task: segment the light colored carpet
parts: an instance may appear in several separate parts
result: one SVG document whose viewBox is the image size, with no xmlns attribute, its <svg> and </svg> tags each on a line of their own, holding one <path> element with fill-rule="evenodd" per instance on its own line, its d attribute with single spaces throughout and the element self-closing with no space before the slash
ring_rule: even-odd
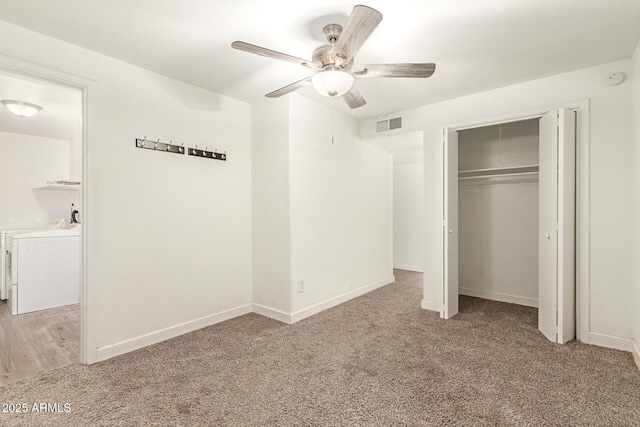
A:
<svg viewBox="0 0 640 427">
<path fill-rule="evenodd" d="M 91 366 L 72 365 L 0 388 L 1 403 L 71 403 L 71 413 L 0 414 L 0 425 L 77 426 L 143 426 L 260 425 L 323 426 L 329 425 L 490 426 L 500 425 L 529 426 L 640 426 L 640 373 L 628 353 L 572 342 L 566 345 L 551 344 L 536 329 L 536 309 L 461 296 L 461 313 L 447 322 L 434 313 L 420 309 L 421 274 L 397 271 L 397 282 L 290 326 L 254 314 L 250 314 Z"/>
</svg>

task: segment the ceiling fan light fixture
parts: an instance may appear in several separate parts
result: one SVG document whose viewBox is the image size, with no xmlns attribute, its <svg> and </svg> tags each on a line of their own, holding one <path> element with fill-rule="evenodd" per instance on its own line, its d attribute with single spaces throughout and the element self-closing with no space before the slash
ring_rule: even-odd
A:
<svg viewBox="0 0 640 427">
<path fill-rule="evenodd" d="M 350 73 L 340 70 L 330 69 L 328 70 L 322 71 L 316 74 L 312 78 L 312 84 L 317 92 L 324 96 L 331 97 L 335 97 L 342 96 L 350 90 L 354 82 L 354 78 Z"/>
<path fill-rule="evenodd" d="M 1 101 L 10 112 L 21 117 L 29 117 L 33 116 L 43 109 L 37 105 L 25 102 L 13 100 L 3 100 Z"/>
</svg>

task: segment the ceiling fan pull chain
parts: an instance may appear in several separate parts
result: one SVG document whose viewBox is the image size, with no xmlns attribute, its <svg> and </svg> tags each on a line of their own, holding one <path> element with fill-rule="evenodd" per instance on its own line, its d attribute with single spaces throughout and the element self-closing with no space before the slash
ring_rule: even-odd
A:
<svg viewBox="0 0 640 427">
<path fill-rule="evenodd" d="M 334 144 L 334 113 L 332 109 L 331 112 L 331 143 Z"/>
</svg>

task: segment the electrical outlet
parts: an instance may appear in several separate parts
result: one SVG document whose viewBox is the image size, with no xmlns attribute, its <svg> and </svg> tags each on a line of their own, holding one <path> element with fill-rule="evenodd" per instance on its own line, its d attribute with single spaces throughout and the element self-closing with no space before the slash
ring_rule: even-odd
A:
<svg viewBox="0 0 640 427">
<path fill-rule="evenodd" d="M 304 280 L 299 280 L 298 283 L 298 291 L 299 293 L 303 293 L 304 291 Z"/>
</svg>

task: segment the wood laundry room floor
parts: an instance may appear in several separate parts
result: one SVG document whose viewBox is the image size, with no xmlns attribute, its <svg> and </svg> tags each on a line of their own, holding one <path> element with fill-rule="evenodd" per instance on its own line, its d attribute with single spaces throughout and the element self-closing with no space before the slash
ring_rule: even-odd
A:
<svg viewBox="0 0 640 427">
<path fill-rule="evenodd" d="M 0 386 L 7 384 L 80 361 L 80 304 L 12 316 L 6 302 L 2 301 L 0 305 Z"/>
</svg>

